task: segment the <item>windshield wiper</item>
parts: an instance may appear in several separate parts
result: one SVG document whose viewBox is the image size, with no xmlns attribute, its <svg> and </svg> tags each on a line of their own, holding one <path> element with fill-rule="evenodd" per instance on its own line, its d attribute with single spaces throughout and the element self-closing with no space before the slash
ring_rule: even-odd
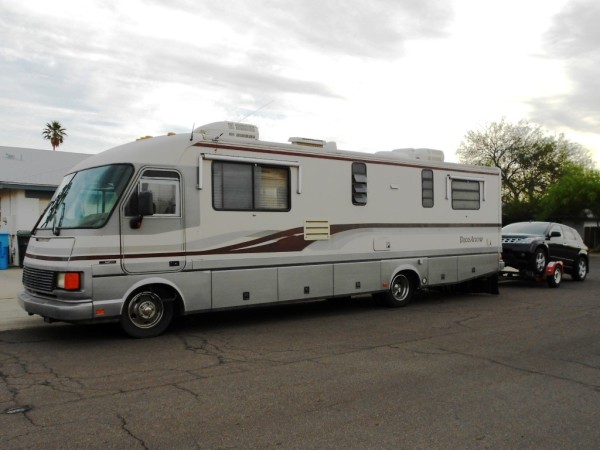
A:
<svg viewBox="0 0 600 450">
<path fill-rule="evenodd" d="M 62 225 L 63 220 L 65 213 L 65 204 L 64 202 L 60 204 L 62 208 L 60 216 L 58 223 L 58 225 L 54 224 L 56 223 L 56 214 L 54 217 L 54 222 L 52 230 L 54 235 L 57 236 L 60 234 L 60 228 Z"/>
<path fill-rule="evenodd" d="M 73 180 L 74 176 L 68 183 L 47 207 L 34 227 L 33 232 L 35 232 L 40 224 L 40 223 L 45 216 L 45 221 L 41 225 L 42 228 L 46 228 L 52 219 L 53 226 L 52 228 L 55 235 L 59 235 L 56 232 L 56 215 L 60 207 L 63 207 L 62 214 L 58 226 L 60 227 L 64 213 L 64 208 L 65 206 L 64 201 L 71 187 Z"/>
</svg>

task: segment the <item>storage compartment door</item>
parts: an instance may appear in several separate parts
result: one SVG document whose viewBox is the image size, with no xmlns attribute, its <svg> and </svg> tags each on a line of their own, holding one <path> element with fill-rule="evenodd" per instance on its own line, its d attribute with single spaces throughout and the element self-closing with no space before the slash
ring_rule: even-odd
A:
<svg viewBox="0 0 600 450">
<path fill-rule="evenodd" d="M 333 265 L 313 265 L 309 266 L 300 266 L 278 268 L 279 281 L 278 285 L 280 301 L 285 301 L 316 298 L 324 298 L 333 296 Z"/>
<path fill-rule="evenodd" d="M 381 284 L 381 263 L 378 261 L 374 262 L 348 263 L 334 265 L 334 295 L 353 295 L 374 292 L 382 290 Z"/>
<path fill-rule="evenodd" d="M 458 279 L 457 266 L 458 259 L 455 255 L 451 257 L 443 257 L 429 258 L 429 285 L 438 285 L 443 284 L 456 283 Z"/>
<path fill-rule="evenodd" d="M 212 273 L 212 289 L 213 309 L 224 308 L 265 303 L 277 302 L 277 268 L 267 268 L 265 269 L 256 269 L 234 270 L 217 271 Z"/>
</svg>

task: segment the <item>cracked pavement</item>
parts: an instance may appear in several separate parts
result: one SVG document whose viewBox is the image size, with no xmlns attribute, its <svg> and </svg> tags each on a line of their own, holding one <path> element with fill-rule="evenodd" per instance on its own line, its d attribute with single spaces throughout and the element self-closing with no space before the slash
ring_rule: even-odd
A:
<svg viewBox="0 0 600 450">
<path fill-rule="evenodd" d="M 518 281 L 500 284 L 500 296 L 421 294 L 409 307 L 395 310 L 380 308 L 366 296 L 346 302 L 317 302 L 189 316 L 178 321 L 161 337 L 144 340 L 127 339 L 116 325 L 46 325 L 40 319 L 23 328 L 0 331 L 0 448 L 148 448 L 600 448 L 600 320 L 600 257 L 593 257 L 589 278 L 581 284 L 566 278 L 559 289 Z"/>
</svg>

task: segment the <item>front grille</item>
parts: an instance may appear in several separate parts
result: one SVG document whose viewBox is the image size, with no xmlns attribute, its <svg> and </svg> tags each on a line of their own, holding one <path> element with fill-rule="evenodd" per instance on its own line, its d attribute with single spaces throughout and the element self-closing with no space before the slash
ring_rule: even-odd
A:
<svg viewBox="0 0 600 450">
<path fill-rule="evenodd" d="M 522 238 L 502 238 L 502 243 L 518 243 L 522 241 L 524 239 Z"/>
<path fill-rule="evenodd" d="M 53 291 L 55 287 L 55 272 L 46 270 L 30 268 L 31 267 L 24 267 L 23 274 L 23 283 L 26 288 L 36 291 L 47 292 L 49 293 Z"/>
</svg>

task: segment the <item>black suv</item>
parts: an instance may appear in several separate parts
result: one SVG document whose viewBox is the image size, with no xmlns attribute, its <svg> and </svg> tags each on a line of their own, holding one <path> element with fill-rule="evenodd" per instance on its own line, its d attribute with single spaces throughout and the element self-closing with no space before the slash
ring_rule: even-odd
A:
<svg viewBox="0 0 600 450">
<path fill-rule="evenodd" d="M 581 281 L 585 279 L 589 270 L 588 248 L 576 230 L 562 224 L 547 222 L 520 222 L 505 226 L 502 230 L 502 236 L 503 258 L 506 266 L 514 268 L 525 274 L 531 273 L 536 274 L 543 273 L 547 264 L 552 261 L 562 261 L 564 265 L 564 271 L 569 274 L 574 280 Z"/>
</svg>

